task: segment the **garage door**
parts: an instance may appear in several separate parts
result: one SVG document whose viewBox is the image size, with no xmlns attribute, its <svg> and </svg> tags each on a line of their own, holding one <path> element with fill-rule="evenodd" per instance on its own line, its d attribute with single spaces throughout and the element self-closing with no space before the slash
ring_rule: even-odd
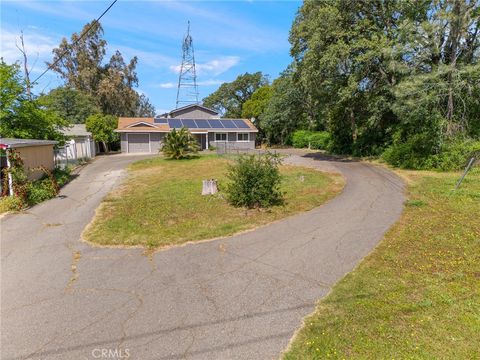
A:
<svg viewBox="0 0 480 360">
<path fill-rule="evenodd" d="M 149 135 L 147 134 L 128 134 L 128 152 L 131 153 L 146 153 L 150 152 Z"/>
</svg>

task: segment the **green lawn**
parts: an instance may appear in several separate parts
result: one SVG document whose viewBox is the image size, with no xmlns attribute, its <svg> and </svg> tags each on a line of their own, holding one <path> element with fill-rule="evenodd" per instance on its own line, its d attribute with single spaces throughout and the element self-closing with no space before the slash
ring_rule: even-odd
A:
<svg viewBox="0 0 480 360">
<path fill-rule="evenodd" d="M 410 194 L 403 217 L 386 235 L 383 241 L 358 267 L 335 286 L 328 297 L 319 302 L 315 313 L 305 320 L 305 324 L 284 356 L 285 359 L 480 359 L 480 168 L 469 174 L 458 192 L 451 191 L 460 174 L 404 171 L 398 172 L 408 180 Z"/>
<path fill-rule="evenodd" d="M 222 192 L 213 196 L 201 196 L 202 179 L 218 178 L 220 187 L 225 183 L 225 173 L 229 160 L 212 155 L 186 160 L 169 160 L 159 157 L 138 162 L 129 167 L 129 177 L 119 189 L 108 196 L 101 205 L 93 222 L 82 235 L 88 241 L 103 245 L 138 245 L 154 248 L 193 241 L 230 235 L 260 226 L 293 214 L 309 210 L 320 205 L 338 193 L 343 188 L 343 180 L 339 175 L 327 174 L 304 168 L 288 166 L 281 166 L 281 172 L 284 177 L 283 186 L 286 201 L 285 205 L 274 207 L 270 210 L 247 210 L 230 206 L 223 197 Z"/>
</svg>

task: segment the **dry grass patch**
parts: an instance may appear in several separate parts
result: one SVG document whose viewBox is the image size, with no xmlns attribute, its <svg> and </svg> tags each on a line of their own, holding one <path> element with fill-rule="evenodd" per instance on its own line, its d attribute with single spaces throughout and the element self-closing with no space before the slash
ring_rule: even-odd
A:
<svg viewBox="0 0 480 360">
<path fill-rule="evenodd" d="M 221 190 L 224 183 L 228 160 L 212 155 L 186 160 L 168 160 L 160 157 L 137 162 L 130 167 L 130 176 L 121 187 L 107 197 L 101 205 L 93 222 L 84 233 L 84 239 L 102 245 L 138 245 L 153 248 L 230 235 L 257 227 L 285 217 L 317 207 L 340 192 L 343 187 L 343 180 L 339 175 L 327 174 L 310 169 L 290 166 L 281 166 L 281 172 L 284 178 L 282 189 L 285 193 L 285 204 L 266 210 L 247 210 L 230 206 L 224 198 Z M 201 196 L 202 179 L 219 179 L 220 194 L 212 196 Z"/>
</svg>

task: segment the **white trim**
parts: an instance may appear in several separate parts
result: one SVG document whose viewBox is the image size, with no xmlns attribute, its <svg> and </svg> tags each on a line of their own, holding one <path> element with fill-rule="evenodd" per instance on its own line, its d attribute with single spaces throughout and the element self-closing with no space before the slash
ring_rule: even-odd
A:
<svg viewBox="0 0 480 360">
<path fill-rule="evenodd" d="M 6 151 L 6 158 L 8 173 L 8 186 L 9 196 L 13 196 L 14 195 L 13 190 L 13 183 L 12 176 L 10 168 L 11 166 L 10 162 L 9 157 L 11 151 L 9 146 L 7 146 Z"/>
<path fill-rule="evenodd" d="M 124 128 L 131 128 L 141 124 L 154 128 L 158 128 L 154 124 L 142 121 L 140 121 L 130 124 Z"/>
<path fill-rule="evenodd" d="M 228 133 L 226 132 L 214 132 L 214 142 L 228 142 Z M 218 134 L 224 134 L 226 139 L 227 140 L 217 140 L 216 135 Z"/>
<path fill-rule="evenodd" d="M 237 142 L 250 142 L 250 133 L 248 132 L 237 132 L 236 141 Z M 247 134 L 248 138 L 247 140 L 239 140 L 239 139 L 238 135 L 241 134 Z"/>
</svg>

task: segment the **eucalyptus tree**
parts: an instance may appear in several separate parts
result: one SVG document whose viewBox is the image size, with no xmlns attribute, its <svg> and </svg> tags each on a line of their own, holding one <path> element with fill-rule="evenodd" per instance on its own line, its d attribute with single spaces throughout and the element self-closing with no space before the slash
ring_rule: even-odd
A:
<svg viewBox="0 0 480 360">
<path fill-rule="evenodd" d="M 139 112 L 146 112 L 138 108 L 147 106 L 151 110 L 151 105 L 145 97 L 140 95 L 134 88 L 138 87 L 138 77 L 136 71 L 138 60 L 136 56 L 126 62 L 119 50 L 115 51 L 107 62 L 105 58 L 107 47 L 107 43 L 103 36 L 103 29 L 100 23 L 94 22 L 85 25 L 81 32 L 72 34 L 70 40 L 63 38 L 58 47 L 54 49 L 52 62 L 47 64 L 65 80 L 65 86 L 80 91 L 95 100 L 96 104 L 102 113 L 119 116 L 134 116 Z"/>
</svg>

